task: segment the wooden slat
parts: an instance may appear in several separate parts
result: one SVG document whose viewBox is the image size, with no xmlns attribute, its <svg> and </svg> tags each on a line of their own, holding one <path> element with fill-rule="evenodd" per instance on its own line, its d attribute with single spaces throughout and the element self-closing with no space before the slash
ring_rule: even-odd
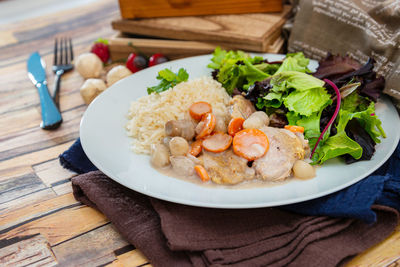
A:
<svg viewBox="0 0 400 267">
<path fill-rule="evenodd" d="M 36 174 L 44 183 L 48 187 L 57 182 L 68 179 L 76 175 L 77 174 L 73 172 L 64 168 L 60 165 L 59 159 L 55 159 L 42 163 L 33 166 L 33 170 L 34 170 Z"/>
<path fill-rule="evenodd" d="M 58 195 L 62 195 L 67 194 L 72 192 L 72 183 L 69 181 L 64 183 L 52 186 L 52 188 L 56 193 Z"/>
<path fill-rule="evenodd" d="M 191 0 L 187 0 L 183 1 L 179 0 L 171 0 L 167 1 L 163 0 L 154 0 L 150 1 L 142 0 L 131 1 L 127 0 L 120 0 L 121 15 L 125 18 L 139 18 L 160 17 L 193 16 L 215 14 L 237 14 L 259 12 L 278 12 L 282 10 L 282 1 L 278 0 L 270 0 L 266 1 L 260 0 Z"/>
<path fill-rule="evenodd" d="M 116 257 L 118 258 L 106 267 L 118 267 L 116 266 L 131 267 L 144 266 L 148 267 L 152 266 L 143 254 L 138 250 L 134 250 L 127 252 Z"/>
<path fill-rule="evenodd" d="M 1 248 L 0 249 L 0 265 L 3 266 L 17 267 L 28 266 L 43 266 L 48 267 L 57 265 L 57 263 L 53 253 L 46 240 L 43 236 L 39 235 L 29 239 L 21 241 L 15 244 Z"/>
<path fill-rule="evenodd" d="M 114 251 L 128 245 L 128 242 L 123 239 L 115 230 L 112 225 L 108 224 L 99 228 L 63 243 L 52 247 L 57 259 L 62 266 L 99 266 L 115 260 L 116 259 Z"/>
<path fill-rule="evenodd" d="M 50 188 L 46 188 L 46 189 L 31 193 L 31 194 L 20 197 L 10 201 L 5 202 L 1 204 L 0 205 L 0 215 L 3 215 L 27 206 L 36 204 L 47 200 L 55 197 L 56 195 L 54 191 Z"/>
<path fill-rule="evenodd" d="M 105 224 L 108 222 L 104 215 L 94 209 L 84 206 L 79 206 L 77 207 L 72 207 L 68 209 L 64 209 L 60 211 L 22 225 L 12 229 L 5 233 L 0 234 L 0 239 L 9 239 L 28 235 L 41 234 L 48 240 L 49 244 L 53 246 L 59 243 L 67 240 Z"/>
<path fill-rule="evenodd" d="M 0 203 L 4 203 L 20 197 L 46 188 L 42 181 L 33 173 L 30 173 L 19 177 L 12 178 L 0 181 Z"/>
<path fill-rule="evenodd" d="M 32 166 L 33 165 L 46 161 L 57 158 L 60 154 L 66 150 L 72 145 L 74 141 L 73 141 L 58 145 L 45 149 L 37 151 L 23 155 L 7 160 L 1 161 L 0 164 L 0 181 L 8 178 L 9 177 L 15 177 L 19 175 L 23 175 L 29 173 L 33 171 Z"/>
<path fill-rule="evenodd" d="M 393 262 L 400 261 L 400 225 L 398 225 L 395 232 L 384 241 L 369 249 L 357 256 L 348 263 L 347 267 L 364 266 L 379 266 L 388 266 L 389 264 L 393 264 Z"/>
<path fill-rule="evenodd" d="M 78 203 L 75 199 L 71 193 L 56 197 L 50 199 L 24 207 L 25 208 L 16 209 L 0 215 L 0 231 L 22 223 L 51 213 L 65 207 L 76 205 Z"/>
<path fill-rule="evenodd" d="M 196 41 L 228 45 L 234 48 L 245 50 L 262 52 L 266 44 L 271 44 L 270 38 L 276 31 L 282 27 L 290 10 L 290 6 L 285 6 L 283 13 L 269 14 L 254 14 L 232 15 L 220 15 L 196 17 L 143 19 L 141 20 L 119 20 L 113 21 L 112 25 L 114 29 L 122 32 L 135 34 L 173 39 Z"/>
</svg>

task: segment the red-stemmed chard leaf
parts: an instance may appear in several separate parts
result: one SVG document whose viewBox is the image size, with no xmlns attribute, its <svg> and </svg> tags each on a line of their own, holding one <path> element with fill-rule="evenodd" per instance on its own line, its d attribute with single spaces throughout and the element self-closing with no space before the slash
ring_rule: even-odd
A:
<svg viewBox="0 0 400 267">
<path fill-rule="evenodd" d="M 330 126 L 335 120 L 339 112 L 341 101 L 340 91 L 339 90 L 337 86 L 331 81 L 327 79 L 324 79 L 324 83 L 325 82 L 331 86 L 334 90 L 336 94 L 336 107 L 335 111 L 333 115 L 324 129 L 317 140 L 317 141 L 311 153 L 310 159 L 313 155 L 314 154 L 317 147 L 324 135 L 327 130 Z"/>
</svg>

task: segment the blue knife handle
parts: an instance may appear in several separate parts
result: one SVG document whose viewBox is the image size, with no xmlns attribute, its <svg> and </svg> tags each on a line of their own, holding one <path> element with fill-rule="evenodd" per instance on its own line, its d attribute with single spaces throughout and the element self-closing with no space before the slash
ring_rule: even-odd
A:
<svg viewBox="0 0 400 267">
<path fill-rule="evenodd" d="M 59 127 L 62 122 L 62 117 L 54 102 L 49 93 L 46 82 L 42 83 L 37 83 L 36 86 L 38 90 L 41 106 L 42 121 L 40 127 L 44 129 L 54 129 L 58 127 Z"/>
</svg>

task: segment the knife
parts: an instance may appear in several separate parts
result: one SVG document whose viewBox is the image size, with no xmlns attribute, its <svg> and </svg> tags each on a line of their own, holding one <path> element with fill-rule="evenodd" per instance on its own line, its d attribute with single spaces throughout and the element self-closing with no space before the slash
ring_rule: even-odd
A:
<svg viewBox="0 0 400 267">
<path fill-rule="evenodd" d="M 41 108 L 42 121 L 40 127 L 44 129 L 54 129 L 60 126 L 62 122 L 62 117 L 54 102 L 49 93 L 47 86 L 45 67 L 45 63 L 41 58 L 38 52 L 33 52 L 30 56 L 27 62 L 28 75 L 32 82 L 37 87 L 40 100 Z"/>
</svg>

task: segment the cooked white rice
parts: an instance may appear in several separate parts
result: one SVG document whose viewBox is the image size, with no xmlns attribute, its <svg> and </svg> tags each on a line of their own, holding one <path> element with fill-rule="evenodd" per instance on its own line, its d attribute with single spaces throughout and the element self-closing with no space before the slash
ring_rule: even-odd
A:
<svg viewBox="0 0 400 267">
<path fill-rule="evenodd" d="M 193 102 L 204 101 L 210 103 L 214 114 L 223 116 L 227 116 L 228 112 L 228 105 L 230 97 L 220 83 L 209 77 L 200 78 L 181 83 L 170 89 L 159 94 L 154 93 L 150 95 L 144 96 L 131 103 L 128 116 L 129 121 L 126 126 L 127 131 L 129 136 L 133 137 L 132 150 L 136 153 L 141 153 L 150 154 L 150 148 L 151 144 L 160 143 L 165 136 L 164 130 L 164 126 L 167 121 L 180 119 L 189 118 L 188 108 Z"/>
</svg>

